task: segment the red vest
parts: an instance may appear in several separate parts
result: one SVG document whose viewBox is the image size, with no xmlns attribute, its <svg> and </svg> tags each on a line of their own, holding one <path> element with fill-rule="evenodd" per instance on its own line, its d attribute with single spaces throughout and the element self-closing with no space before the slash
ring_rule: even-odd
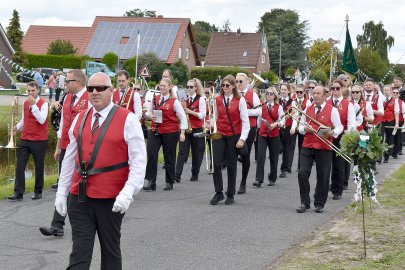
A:
<svg viewBox="0 0 405 270">
<path fill-rule="evenodd" d="M 200 119 L 197 117 L 190 114 L 189 113 L 190 124 L 191 122 L 191 127 L 194 129 L 200 128 L 202 127 L 204 123 L 204 119 Z M 190 105 L 188 100 L 187 102 L 187 108 L 188 108 L 193 111 L 198 113 L 199 111 L 199 106 L 200 98 L 202 97 L 198 97 L 199 98 L 194 101 Z M 196 97 L 197 99 L 197 96 Z"/>
<path fill-rule="evenodd" d="M 165 134 L 169 133 L 178 132 L 180 127 L 179 126 L 179 121 L 176 114 L 174 110 L 174 103 L 176 99 L 177 98 L 170 98 L 161 106 L 159 106 L 160 100 L 161 95 L 156 95 L 155 98 L 157 106 L 157 110 L 162 110 L 163 123 L 162 124 L 158 124 L 158 132 L 161 134 Z M 152 131 L 154 132 L 155 130 L 155 125 L 154 121 L 152 121 L 151 126 Z M 153 109 L 155 109 L 154 106 Z"/>
<path fill-rule="evenodd" d="M 26 99 L 24 102 L 24 124 L 21 139 L 26 140 L 35 141 L 39 141 L 48 140 L 48 115 L 46 118 L 45 122 L 42 124 L 39 123 L 30 110 L 29 102 Z M 40 110 L 45 101 L 43 98 L 40 98 L 38 102 L 36 104 L 39 109 Z M 45 108 L 46 111 L 49 108 Z"/>
<path fill-rule="evenodd" d="M 71 102 L 72 104 L 72 100 L 73 94 L 69 93 L 67 95 L 64 101 L 63 106 L 63 122 L 61 140 L 61 149 L 66 149 L 70 141 L 69 139 L 68 132 L 74 119 L 76 115 L 83 111 L 87 110 L 88 104 L 88 95 L 87 90 L 81 97 L 77 103 L 71 109 L 70 106 Z"/>
<path fill-rule="evenodd" d="M 343 126 L 343 130 L 345 130 L 347 129 L 348 117 L 348 107 L 350 103 L 349 101 L 343 98 L 339 103 L 336 108 L 338 110 L 340 118 L 341 123 Z M 333 98 L 332 98 L 326 102 L 330 105 L 333 106 Z"/>
<path fill-rule="evenodd" d="M 216 120 L 218 133 L 219 133 L 225 136 L 230 136 L 234 135 L 227 115 L 226 110 L 224 103 L 224 97 L 225 96 L 221 95 L 216 97 L 216 103 L 218 115 L 218 119 Z M 229 115 L 232 122 L 232 125 L 236 134 L 241 134 L 242 126 L 242 121 L 240 117 L 240 113 L 239 106 L 240 99 L 233 97 L 228 107 Z"/>
<path fill-rule="evenodd" d="M 128 147 L 125 141 L 124 134 L 124 126 L 129 111 L 120 107 L 116 112 L 104 136 L 96 159 L 92 168 L 102 168 L 128 161 Z M 129 172 L 129 166 L 123 168 L 94 175 L 88 176 L 86 188 L 88 197 L 102 199 L 115 198 L 123 188 L 128 178 Z M 83 161 L 89 161 L 92 152 L 102 126 L 98 129 L 94 135 L 91 134 L 91 130 L 92 112 L 89 113 L 83 128 L 82 137 L 82 155 Z M 75 168 L 72 178 L 72 183 L 70 189 L 70 193 L 78 195 L 78 185 L 82 178 Z M 81 121 L 86 113 L 82 111 L 74 128 L 74 136 L 78 141 L 78 133 Z M 79 166 L 79 159 L 77 151 L 75 162 Z"/>
<path fill-rule="evenodd" d="M 361 112 L 363 117 L 363 121 L 361 125 L 357 127 L 357 130 L 360 131 L 364 129 L 367 125 L 367 120 L 366 122 L 365 117 L 367 117 L 367 111 L 366 106 L 367 108 L 367 102 L 363 100 L 359 103 L 357 103 L 360 107 Z M 358 114 L 356 111 L 356 119 L 358 115 Z M 354 104 L 355 102 L 353 101 L 352 103 Z"/>
<path fill-rule="evenodd" d="M 287 110 L 292 106 L 292 101 L 294 101 L 290 98 L 286 101 L 285 108 L 283 105 L 283 110 L 286 115 Z M 292 126 L 292 118 L 288 118 L 287 120 L 286 118 L 285 126 L 290 127 Z M 280 100 L 280 104 L 281 102 L 283 100 Z"/>
<path fill-rule="evenodd" d="M 267 109 L 267 104 L 264 104 L 260 107 L 262 107 L 262 119 L 265 119 L 269 124 L 273 124 L 275 121 L 273 120 L 277 121 L 278 117 L 279 104 L 275 104 L 271 107 L 270 112 Z M 265 137 L 268 129 L 266 124 L 262 121 L 261 120 L 260 125 L 259 135 Z M 276 127 L 269 132 L 268 137 L 275 137 L 279 136 L 279 129 L 280 128 Z"/>
<path fill-rule="evenodd" d="M 299 109 L 300 107 L 303 112 L 305 110 L 307 105 L 306 105 L 308 100 L 305 96 L 302 102 L 302 104 L 299 104 L 298 99 L 295 100 Z"/>
<path fill-rule="evenodd" d="M 134 99 L 133 95 L 131 96 L 132 91 L 133 91 L 132 89 L 128 89 L 127 93 L 125 94 L 124 95 L 124 100 L 123 102 L 119 102 L 121 101 L 120 94 L 120 89 L 115 89 L 113 93 L 113 103 L 118 105 L 126 109 L 127 107 L 128 102 L 130 99 L 130 103 L 128 107 L 128 110 L 134 113 Z"/>
<path fill-rule="evenodd" d="M 325 126 L 331 127 L 333 125 L 331 119 L 333 105 L 332 107 L 330 104 L 326 103 L 319 116 L 317 118 L 316 115 L 315 108 L 315 104 L 313 104 L 309 107 L 308 107 L 306 112 L 308 116 L 312 117 Z M 306 133 L 304 137 L 303 146 L 303 147 L 307 148 L 311 148 L 323 150 L 333 150 L 323 142 L 315 135 L 312 133 Z M 306 119 L 306 122 L 314 128 L 317 129 L 319 126 L 313 122 Z M 331 142 L 333 141 L 333 137 L 332 136 L 327 140 Z"/>
<path fill-rule="evenodd" d="M 385 109 L 384 110 L 384 114 L 382 118 L 382 122 L 391 122 L 395 120 L 394 106 L 395 104 L 395 98 L 391 97 L 387 105 L 385 100 L 383 104 Z"/>
<path fill-rule="evenodd" d="M 372 108 L 373 110 L 377 110 L 378 112 L 378 107 L 379 95 L 373 95 L 372 102 L 371 101 Z M 374 116 L 373 125 L 376 125 L 381 123 L 382 121 L 382 117 L 384 116 L 379 115 L 375 115 L 374 113 Z"/>
<path fill-rule="evenodd" d="M 251 90 L 247 90 L 249 91 L 246 91 L 244 97 L 246 101 L 247 107 L 247 109 L 250 109 L 254 107 L 253 98 L 253 93 L 255 93 Z M 256 127 L 257 125 L 257 117 L 255 116 L 249 116 L 249 119 L 250 127 Z"/>
</svg>

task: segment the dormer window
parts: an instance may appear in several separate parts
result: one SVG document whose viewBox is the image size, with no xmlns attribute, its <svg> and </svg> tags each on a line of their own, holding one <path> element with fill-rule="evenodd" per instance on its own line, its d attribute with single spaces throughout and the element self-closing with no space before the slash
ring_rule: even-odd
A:
<svg viewBox="0 0 405 270">
<path fill-rule="evenodd" d="M 247 57 L 248 53 L 247 51 L 244 51 L 242 56 L 245 57 Z"/>
<path fill-rule="evenodd" d="M 120 44 L 127 44 L 128 43 L 129 37 L 127 36 L 123 36 L 120 41 Z"/>
</svg>

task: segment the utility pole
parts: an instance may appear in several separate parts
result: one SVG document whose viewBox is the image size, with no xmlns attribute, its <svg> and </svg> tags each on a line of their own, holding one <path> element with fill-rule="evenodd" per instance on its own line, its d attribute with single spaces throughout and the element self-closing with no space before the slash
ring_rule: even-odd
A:
<svg viewBox="0 0 405 270">
<path fill-rule="evenodd" d="M 279 46 L 279 72 L 278 74 L 279 78 L 279 82 L 281 82 L 281 46 L 282 40 L 281 35 L 281 31 L 280 27 L 277 27 L 279 31 L 279 40 L 280 38 Z"/>
</svg>

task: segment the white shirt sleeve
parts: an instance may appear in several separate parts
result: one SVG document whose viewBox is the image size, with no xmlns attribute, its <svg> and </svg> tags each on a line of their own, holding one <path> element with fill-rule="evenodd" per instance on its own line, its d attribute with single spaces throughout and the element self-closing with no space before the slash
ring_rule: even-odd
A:
<svg viewBox="0 0 405 270">
<path fill-rule="evenodd" d="M 63 119 L 64 119 L 63 114 L 64 116 L 63 111 L 63 107 L 62 105 L 61 112 L 61 117 L 58 131 L 57 132 L 57 138 L 60 139 L 61 139 L 62 135 L 62 131 L 63 123 L 64 122 Z"/>
<path fill-rule="evenodd" d="M 300 122 L 298 126 L 298 131 L 303 135 L 305 135 L 306 134 L 305 129 L 306 123 L 305 125 L 306 121 L 306 117 L 305 114 L 302 114 L 301 119 L 300 117 Z M 307 106 L 306 109 L 303 111 L 306 113 L 308 108 Z"/>
<path fill-rule="evenodd" d="M 349 103 L 348 107 L 347 120 L 347 131 L 354 130 L 356 129 L 356 116 L 354 107 L 352 103 Z"/>
<path fill-rule="evenodd" d="M 188 127 L 188 125 L 186 115 L 183 108 L 178 99 L 176 99 L 174 103 L 174 105 L 173 109 L 177 116 L 180 121 L 180 129 L 186 130 Z"/>
<path fill-rule="evenodd" d="M 198 118 L 200 119 L 204 119 L 206 115 L 206 98 L 202 96 L 199 99 L 199 107 Z"/>
<path fill-rule="evenodd" d="M 24 124 L 24 104 L 23 102 L 22 111 L 22 117 L 20 121 L 16 124 L 16 130 L 20 132 L 21 131 L 23 130 Z M 13 128 L 12 126 L 11 128 Z"/>
<path fill-rule="evenodd" d="M 377 109 L 380 113 L 384 114 L 384 108 L 383 103 L 385 98 L 383 97 L 385 96 L 379 95 L 378 101 L 377 104 Z"/>
<path fill-rule="evenodd" d="M 366 111 L 367 117 L 372 117 L 372 120 L 374 120 L 374 114 L 373 109 L 371 103 L 367 102 L 366 103 Z"/>
<path fill-rule="evenodd" d="M 356 128 L 362 125 L 363 121 L 363 114 L 362 112 L 367 108 L 363 108 L 363 109 L 360 113 L 361 108 L 359 104 L 357 103 L 355 103 L 353 104 L 354 108 L 356 117 Z"/>
<path fill-rule="evenodd" d="M 134 113 L 139 122 L 142 117 L 142 110 L 141 99 L 139 93 L 134 90 L 133 91 L 135 92 L 133 96 L 134 102 Z"/>
<path fill-rule="evenodd" d="M 255 109 L 251 108 L 252 109 L 247 109 L 247 112 L 248 116 L 254 116 L 256 117 L 260 115 L 261 111 L 262 110 L 260 106 L 259 107 Z M 261 102 L 256 92 L 253 92 L 253 107 L 259 106 Z"/>
<path fill-rule="evenodd" d="M 298 112 L 297 110 L 293 110 L 292 117 L 291 115 L 292 119 L 292 127 L 290 128 L 295 129 L 298 125 L 297 121 L 298 117 Z M 297 103 L 294 101 L 292 101 L 291 106 L 293 107 L 297 107 Z"/>
<path fill-rule="evenodd" d="M 29 107 L 31 107 L 31 111 L 34 116 L 41 125 L 44 124 L 48 116 L 48 110 L 49 106 L 47 102 L 44 102 L 41 107 L 41 109 L 40 110 L 37 106 L 37 103 Z"/>
<path fill-rule="evenodd" d="M 128 156 L 129 172 L 128 179 L 120 193 L 125 195 L 130 198 L 139 192 L 143 186 L 144 182 L 144 178 L 146 167 L 146 148 L 145 144 L 141 125 L 136 115 L 132 113 L 129 113 L 125 122 L 124 129 L 124 137 L 126 142 L 128 146 Z"/>
<path fill-rule="evenodd" d="M 246 102 L 244 98 L 242 97 L 241 97 L 239 102 L 239 106 L 240 116 L 242 123 L 242 127 L 240 139 L 244 140 L 245 142 L 247 138 L 249 133 L 250 127 L 250 125 L 247 110 Z"/>
<path fill-rule="evenodd" d="M 343 126 L 341 123 L 340 117 L 339 113 L 335 107 L 332 108 L 331 117 L 331 121 L 334 127 L 333 132 L 333 137 L 336 138 L 343 132 Z"/>
<path fill-rule="evenodd" d="M 400 109 L 398 99 L 395 99 L 394 102 L 394 113 L 395 115 L 399 115 L 400 111 Z"/>
<path fill-rule="evenodd" d="M 402 102 L 402 108 L 401 108 L 403 116 L 405 117 L 405 102 Z"/>
<path fill-rule="evenodd" d="M 283 127 L 285 124 L 286 120 L 284 116 L 285 116 L 285 114 L 282 106 L 280 105 L 278 109 L 278 119 L 281 119 L 279 123 L 278 124 L 279 127 Z"/>
</svg>

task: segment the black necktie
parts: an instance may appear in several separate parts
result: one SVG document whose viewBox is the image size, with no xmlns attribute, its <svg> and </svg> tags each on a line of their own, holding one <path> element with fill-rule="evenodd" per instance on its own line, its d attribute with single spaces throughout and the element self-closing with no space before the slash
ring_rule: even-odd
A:
<svg viewBox="0 0 405 270">
<path fill-rule="evenodd" d="M 225 106 L 228 107 L 229 105 L 229 97 L 227 97 L 225 102 Z"/>
<path fill-rule="evenodd" d="M 241 92 L 243 98 L 245 95 L 245 93 L 243 92 Z"/>
<path fill-rule="evenodd" d="M 372 95 L 367 95 L 367 100 L 365 101 L 370 101 L 370 96 Z"/>
<path fill-rule="evenodd" d="M 71 105 L 70 103 L 70 107 L 71 109 L 74 105 L 75 99 L 78 97 L 74 94 L 72 98 Z"/>
<path fill-rule="evenodd" d="M 334 100 L 334 107 L 337 107 L 339 102 L 339 100 Z"/>
<path fill-rule="evenodd" d="M 190 106 L 193 100 L 190 96 L 189 100 L 189 104 Z"/>
<path fill-rule="evenodd" d="M 316 117 L 317 119 L 319 115 L 320 115 L 321 111 L 321 106 L 317 105 L 316 108 L 317 108 Z"/>
<path fill-rule="evenodd" d="M 92 132 L 92 134 L 93 136 L 98 129 L 99 127 L 99 117 L 102 116 L 98 113 L 95 113 L 94 116 L 95 116 L 95 120 L 93 124 L 92 130 L 91 130 Z"/>
<path fill-rule="evenodd" d="M 164 103 L 164 97 L 162 97 L 159 104 L 159 107 L 163 105 Z"/>
</svg>

